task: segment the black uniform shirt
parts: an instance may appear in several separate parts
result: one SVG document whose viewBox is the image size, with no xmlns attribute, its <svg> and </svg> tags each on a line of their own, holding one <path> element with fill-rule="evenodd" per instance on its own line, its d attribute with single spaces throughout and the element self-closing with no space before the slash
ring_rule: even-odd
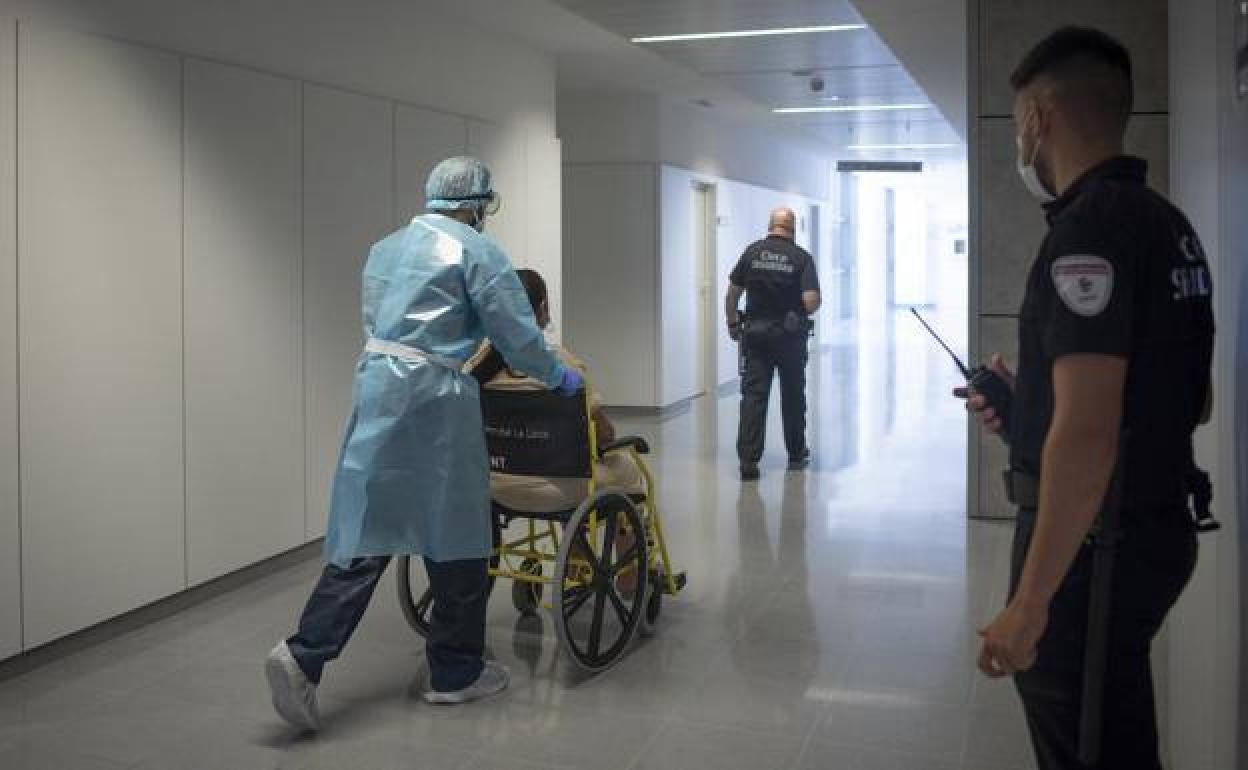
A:
<svg viewBox="0 0 1248 770">
<path fill-rule="evenodd" d="M 1147 163 L 1139 159 L 1119 156 L 1089 171 L 1046 208 L 1050 229 L 1030 273 L 1020 316 L 1020 357 L 1013 412 L 1011 443 L 1011 466 L 1039 477 L 1042 449 L 1053 415 L 1052 365 L 1061 355 L 1079 353 L 1108 354 L 1128 358 L 1124 408 L 1125 508 L 1136 511 L 1178 505 L 1184 500 L 1184 479 L 1192 459 L 1191 436 L 1199 421 L 1209 391 L 1214 330 L 1210 273 L 1200 241 L 1182 212 L 1146 185 Z"/>
<path fill-rule="evenodd" d="M 804 314 L 801 294 L 806 291 L 819 291 L 819 283 L 813 257 L 791 239 L 773 235 L 749 245 L 730 275 L 731 283 L 746 290 L 746 314 L 755 319 L 780 320 L 791 311 Z"/>
</svg>

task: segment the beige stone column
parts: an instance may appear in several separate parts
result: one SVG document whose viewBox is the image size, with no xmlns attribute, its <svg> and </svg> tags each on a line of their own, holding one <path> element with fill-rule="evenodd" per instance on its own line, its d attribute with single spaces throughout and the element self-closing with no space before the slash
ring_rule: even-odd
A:
<svg viewBox="0 0 1248 770">
<path fill-rule="evenodd" d="M 1168 2 L 1159 0 L 968 0 L 969 54 L 970 273 L 970 343 L 972 359 L 985 362 L 993 352 L 1002 352 L 1012 364 L 1017 357 L 1017 321 L 1026 275 L 1047 228 L 1041 208 L 1024 189 L 1016 173 L 1015 129 L 1012 118 L 1013 93 L 1008 80 L 1012 71 L 1031 47 L 1057 28 L 1070 24 L 1098 28 L 1118 38 L 1131 52 L 1135 78 L 1135 110 L 1128 133 L 1127 151 L 1149 160 L 1151 185 L 1165 193 L 1169 188 L 1168 147 Z M 970 458 L 968 510 L 972 517 L 1004 518 L 1012 516 L 1000 479 L 1008 457 L 1002 442 L 983 436 L 973 424 L 969 444 Z"/>
</svg>

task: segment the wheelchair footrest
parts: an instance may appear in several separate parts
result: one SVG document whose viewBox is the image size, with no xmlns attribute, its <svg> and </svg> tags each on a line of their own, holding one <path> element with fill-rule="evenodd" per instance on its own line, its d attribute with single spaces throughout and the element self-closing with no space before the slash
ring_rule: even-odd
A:
<svg viewBox="0 0 1248 770">
<path fill-rule="evenodd" d="M 677 592 L 683 590 L 687 584 L 687 574 L 683 571 L 673 575 L 673 580 Z"/>
</svg>

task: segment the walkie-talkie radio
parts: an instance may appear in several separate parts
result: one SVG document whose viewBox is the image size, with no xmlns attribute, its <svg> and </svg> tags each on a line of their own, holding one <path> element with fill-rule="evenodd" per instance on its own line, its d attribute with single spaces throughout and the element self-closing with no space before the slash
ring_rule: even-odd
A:
<svg viewBox="0 0 1248 770">
<path fill-rule="evenodd" d="M 970 370 L 914 308 L 910 311 L 938 343 L 951 357 L 972 391 L 984 397 L 1002 423 L 1001 435 L 1004 440 L 1009 434 L 1013 391 L 1010 385 L 993 370 L 983 365 Z"/>
</svg>

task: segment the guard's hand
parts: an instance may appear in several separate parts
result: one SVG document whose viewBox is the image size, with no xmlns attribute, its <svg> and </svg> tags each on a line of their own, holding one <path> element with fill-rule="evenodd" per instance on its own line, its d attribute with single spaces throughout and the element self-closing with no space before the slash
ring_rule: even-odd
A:
<svg viewBox="0 0 1248 770">
<path fill-rule="evenodd" d="M 568 397 L 574 396 L 585 388 L 584 378 L 574 369 L 569 367 L 565 369 L 561 383 L 554 389 L 561 395 Z"/>
<path fill-rule="evenodd" d="M 1004 427 L 1002 419 L 988 403 L 984 396 L 974 392 L 968 387 L 964 386 L 953 389 L 953 393 L 955 397 L 966 399 L 968 410 L 977 414 L 985 428 L 991 433 L 1000 434 Z M 993 354 L 990 359 L 989 367 L 1014 389 L 1015 376 L 1005 363 L 1003 357 L 999 354 Z"/>
<path fill-rule="evenodd" d="M 1037 655 L 1037 646 L 1047 626 L 1048 618 L 1047 609 L 1023 606 L 1012 601 L 989 625 L 979 630 L 978 634 L 983 639 L 977 667 L 990 678 L 998 678 L 1028 670 L 1034 665 Z"/>
</svg>

